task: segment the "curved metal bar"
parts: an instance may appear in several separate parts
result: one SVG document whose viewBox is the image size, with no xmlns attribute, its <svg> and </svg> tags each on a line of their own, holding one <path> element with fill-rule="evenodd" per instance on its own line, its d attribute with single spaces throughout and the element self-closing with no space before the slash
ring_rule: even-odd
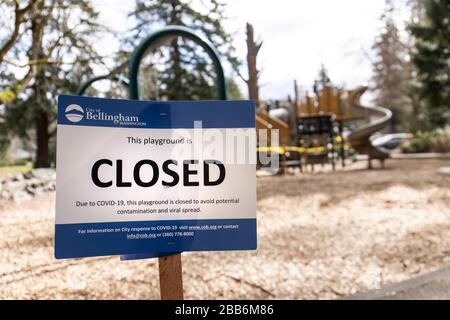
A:
<svg viewBox="0 0 450 320">
<path fill-rule="evenodd" d="M 217 51 L 210 41 L 201 35 L 197 34 L 194 30 L 185 27 L 177 26 L 168 26 L 150 35 L 142 41 L 138 47 L 133 52 L 129 67 L 129 78 L 130 82 L 129 89 L 129 93 L 130 99 L 139 99 L 140 95 L 138 85 L 138 73 L 141 61 L 145 55 L 145 53 L 149 48 L 161 46 L 165 41 L 177 36 L 181 36 L 189 39 L 197 43 L 206 51 L 213 61 L 217 75 L 216 81 L 218 92 L 218 99 L 223 100 L 227 100 L 226 86 L 224 72 L 220 60 L 219 55 Z"/>
<path fill-rule="evenodd" d="M 115 75 L 111 77 L 111 74 L 97 76 L 90 78 L 80 85 L 75 94 L 78 95 L 84 95 L 85 91 L 94 83 L 98 81 L 105 80 L 111 80 L 116 81 L 121 83 L 127 87 L 129 86 L 129 79 L 122 75 Z"/>
</svg>

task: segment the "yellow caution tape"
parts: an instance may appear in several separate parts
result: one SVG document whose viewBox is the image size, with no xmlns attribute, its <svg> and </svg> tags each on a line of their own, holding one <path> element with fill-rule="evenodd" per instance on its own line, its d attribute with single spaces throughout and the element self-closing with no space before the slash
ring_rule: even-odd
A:
<svg viewBox="0 0 450 320">
<path fill-rule="evenodd" d="M 315 153 L 328 151 L 332 149 L 331 147 L 322 146 L 318 147 L 305 147 L 289 146 L 285 146 L 281 147 L 281 146 L 274 147 L 270 146 L 271 147 L 257 147 L 257 152 L 272 152 L 280 154 L 284 154 L 288 151 L 292 152 L 307 153 Z M 335 149 L 341 148 L 342 144 L 337 144 L 336 146 L 335 144 Z"/>
</svg>

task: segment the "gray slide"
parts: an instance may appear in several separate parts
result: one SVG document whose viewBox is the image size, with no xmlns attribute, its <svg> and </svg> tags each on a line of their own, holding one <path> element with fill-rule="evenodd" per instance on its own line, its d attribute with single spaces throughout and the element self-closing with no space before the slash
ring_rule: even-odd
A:
<svg viewBox="0 0 450 320">
<path fill-rule="evenodd" d="M 384 148 L 374 146 L 371 141 L 371 137 L 375 132 L 379 131 L 388 125 L 392 117 L 392 112 L 388 109 L 377 106 L 364 106 L 360 104 L 360 98 L 367 89 L 366 85 L 361 87 L 357 88 L 353 94 L 351 107 L 353 116 L 360 118 L 368 118 L 370 122 L 354 130 L 347 138 L 347 140 L 353 149 L 360 154 L 367 154 L 369 157 L 369 169 L 371 166 L 371 159 L 377 159 L 381 161 L 382 165 L 384 164 L 384 160 L 390 156 L 389 150 Z"/>
</svg>

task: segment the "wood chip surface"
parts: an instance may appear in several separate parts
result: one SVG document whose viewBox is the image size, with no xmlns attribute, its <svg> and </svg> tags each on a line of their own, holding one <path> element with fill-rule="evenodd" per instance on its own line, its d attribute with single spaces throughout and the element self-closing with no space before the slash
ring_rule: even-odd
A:
<svg viewBox="0 0 450 320">
<path fill-rule="evenodd" d="M 189 299 L 333 299 L 404 280 L 446 266 L 450 265 L 450 176 L 437 174 L 438 168 L 449 164 L 449 160 L 387 160 L 385 169 L 366 170 L 363 162 L 352 163 L 344 170 L 339 167 L 335 173 L 317 167 L 314 173 L 302 173 L 292 169 L 285 176 L 258 177 L 258 250 L 253 252 L 207 252 L 182 254 L 185 297 Z M 55 260 L 53 254 L 54 218 L 54 192 L 22 204 L 7 203 L 0 207 L 0 299 L 159 299 L 157 259 L 120 262 L 118 257 L 107 257 L 61 260 Z"/>
</svg>

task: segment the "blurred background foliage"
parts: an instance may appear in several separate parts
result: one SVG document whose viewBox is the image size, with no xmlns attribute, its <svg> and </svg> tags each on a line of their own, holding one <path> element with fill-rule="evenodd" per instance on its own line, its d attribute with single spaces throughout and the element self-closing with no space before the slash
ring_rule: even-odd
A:
<svg viewBox="0 0 450 320">
<path fill-rule="evenodd" d="M 232 72 L 226 76 L 229 99 L 249 98 L 239 90 L 237 71 L 241 62 L 232 43 L 234 35 L 224 28 L 224 22 L 227 18 L 225 1 L 213 0 L 196 1 L 190 0 L 134 0 L 127 16 L 135 23 L 128 31 L 120 35 L 121 45 L 118 51 L 113 53 L 114 66 L 108 65 L 94 44 L 106 34 L 115 34 L 110 28 L 99 23 L 99 14 L 91 0 L 5 0 L 0 3 L 0 131 L 0 155 L 3 163 L 8 162 L 6 151 L 18 138 L 25 149 L 33 152 L 34 167 L 49 167 L 55 160 L 56 106 L 57 94 L 74 93 L 81 83 L 95 74 L 99 67 L 108 70 L 123 66 L 122 73 L 127 74 L 126 66 L 131 52 L 146 35 L 166 25 L 180 25 L 193 28 L 206 37 L 216 46 L 224 62 Z M 417 133 L 417 140 L 410 145 L 408 151 L 447 150 L 450 113 L 450 0 L 405 0 L 410 11 L 410 20 L 401 25 L 396 18 L 396 1 L 386 0 L 385 9 L 380 18 L 383 26 L 373 43 L 373 74 L 371 86 L 375 103 L 391 109 L 394 115 L 390 128 L 391 132 L 403 131 Z M 153 51 L 145 58 L 139 75 L 144 99 L 177 100 L 214 99 L 216 94 L 214 69 L 208 55 L 197 45 L 189 40 L 175 38 Z M 89 88 L 86 94 L 93 96 L 127 98 L 127 90 L 121 83 L 105 80 L 104 84 Z M 332 84 L 323 64 L 313 89 Z"/>
</svg>

